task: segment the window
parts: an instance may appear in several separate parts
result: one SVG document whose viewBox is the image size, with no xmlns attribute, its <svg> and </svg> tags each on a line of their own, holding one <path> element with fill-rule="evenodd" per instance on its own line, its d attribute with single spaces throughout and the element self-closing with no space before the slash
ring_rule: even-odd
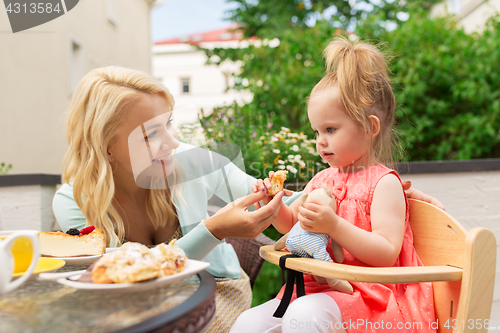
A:
<svg viewBox="0 0 500 333">
<path fill-rule="evenodd" d="M 116 0 L 106 0 L 105 3 L 105 12 L 107 20 L 116 27 L 117 25 L 118 27 L 118 1 Z"/>
<path fill-rule="evenodd" d="M 184 94 L 188 94 L 190 91 L 190 79 L 188 78 L 181 78 L 181 85 L 182 93 Z"/>
<path fill-rule="evenodd" d="M 70 93 L 72 94 L 76 88 L 77 84 L 84 75 L 84 55 L 82 43 L 79 42 L 74 39 L 70 40 L 69 60 L 69 64 L 70 68 L 69 69 Z"/>
<path fill-rule="evenodd" d="M 230 73 L 228 72 L 223 72 L 223 73 L 225 80 L 225 89 L 226 91 L 230 89 L 229 82 Z"/>
<path fill-rule="evenodd" d="M 450 8 L 451 13 L 455 14 L 459 14 L 461 12 L 462 8 L 462 0 L 449 0 Z"/>
</svg>

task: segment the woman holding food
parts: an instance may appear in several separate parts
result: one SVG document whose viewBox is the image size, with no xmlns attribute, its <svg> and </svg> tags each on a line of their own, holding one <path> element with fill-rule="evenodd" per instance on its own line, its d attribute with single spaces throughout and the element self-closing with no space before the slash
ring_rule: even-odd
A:
<svg viewBox="0 0 500 333">
<path fill-rule="evenodd" d="M 54 197 L 53 208 L 57 220 L 63 230 L 80 229 L 90 224 L 104 231 L 108 246 L 118 246 L 127 241 L 155 245 L 178 238 L 176 245 L 184 250 L 188 258 L 207 261 L 211 264 L 208 271 L 217 278 L 217 312 L 206 331 L 227 332 L 239 314 L 250 307 L 252 296 L 248 277 L 240 267 L 236 254 L 231 245 L 224 242 L 225 237 L 254 238 L 271 224 L 277 213 L 282 194 L 276 196 L 271 205 L 250 213 L 246 208 L 265 197 L 264 193 L 251 194 L 251 186 L 255 181 L 225 157 L 197 147 L 178 142 L 172 121 L 173 97 L 157 80 L 142 72 L 118 67 L 106 67 L 91 71 L 82 79 L 75 91 L 70 104 L 66 130 L 69 147 L 64 160 L 63 184 Z M 210 218 L 207 213 L 207 202 L 214 194 L 227 202 L 240 198 Z"/>
</svg>

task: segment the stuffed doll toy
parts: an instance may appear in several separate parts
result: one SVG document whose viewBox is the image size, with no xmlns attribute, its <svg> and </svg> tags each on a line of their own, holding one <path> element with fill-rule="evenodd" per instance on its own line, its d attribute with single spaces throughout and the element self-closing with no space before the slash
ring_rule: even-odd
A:
<svg viewBox="0 0 500 333">
<path fill-rule="evenodd" d="M 336 262 L 342 263 L 344 259 L 344 253 L 342 248 L 326 234 L 308 232 L 302 229 L 298 221 L 292 228 L 289 233 L 283 236 L 275 245 L 275 250 L 280 250 L 286 247 L 291 253 L 299 256 L 329 261 L 333 261 L 326 249 L 329 241 L 332 243 L 332 250 Z M 302 196 L 303 203 L 313 199 L 317 202 L 323 202 L 329 204 L 335 212 L 337 208 L 336 202 L 327 186 L 323 184 L 323 187 L 312 191 L 308 194 Z M 319 276 L 314 276 L 317 281 L 321 283 L 326 283 L 335 290 L 351 294 L 353 291 L 351 284 L 347 281 L 334 278 L 327 278 Z"/>
</svg>

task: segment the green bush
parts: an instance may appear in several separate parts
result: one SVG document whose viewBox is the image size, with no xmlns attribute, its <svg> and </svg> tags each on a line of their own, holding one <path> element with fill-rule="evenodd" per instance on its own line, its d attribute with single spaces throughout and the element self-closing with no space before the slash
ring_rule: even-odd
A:
<svg viewBox="0 0 500 333">
<path fill-rule="evenodd" d="M 440 18 L 432 19 L 415 16 L 398 29 L 375 36 L 373 27 L 366 26 L 359 30 L 362 39 L 374 39 L 385 43 L 394 56 L 392 64 L 394 89 L 399 107 L 397 111 L 398 130 L 409 161 L 426 160 L 443 160 L 485 158 L 500 158 L 500 72 L 500 23 L 498 16 L 490 19 L 483 33 L 466 34 L 451 18 Z"/>
<path fill-rule="evenodd" d="M 492 17 L 483 33 L 466 34 L 451 18 L 440 18 L 430 19 L 415 13 L 409 20 L 390 33 L 381 28 L 378 20 L 368 20 L 357 27 L 356 33 L 364 40 L 384 44 L 386 50 L 394 55 L 391 67 L 393 74 L 393 85 L 398 105 L 396 117 L 400 141 L 406 153 L 405 159 L 410 161 L 485 158 L 500 158 L 500 73 L 500 25 L 498 17 Z M 292 27 L 282 33 L 278 47 L 269 41 L 261 45 L 250 46 L 246 49 L 216 49 L 206 51 L 212 59 L 242 61 L 242 71 L 236 88 L 249 90 L 255 95 L 252 102 L 239 108 L 253 128 L 243 127 L 258 133 L 259 128 L 267 130 L 270 123 L 273 130 L 278 130 L 283 126 L 312 137 L 307 117 L 306 99 L 315 83 L 324 75 L 324 62 L 322 58 L 322 50 L 339 31 L 326 21 L 318 21 L 314 27 Z M 251 141 L 247 133 L 242 131 L 240 141 Z M 245 158 L 254 158 L 255 154 L 248 153 Z"/>
<path fill-rule="evenodd" d="M 324 70 L 322 55 L 322 51 L 337 29 L 322 21 L 312 28 L 304 27 L 291 27 L 283 32 L 278 45 L 275 40 L 265 40 L 262 44 L 256 43 L 244 49 L 223 49 L 217 48 L 206 51 L 211 63 L 219 64 L 224 60 L 240 61 L 242 64 L 240 77 L 236 80 L 235 89 L 247 89 L 252 92 L 253 98 L 251 102 L 241 107 L 241 111 L 248 119 L 252 119 L 252 124 L 266 129 L 270 123 L 273 130 L 278 130 L 282 127 L 290 128 L 295 132 L 305 132 L 308 136 L 312 136 L 312 131 L 309 124 L 306 109 L 306 99 L 314 85 L 322 77 Z"/>
<path fill-rule="evenodd" d="M 269 130 L 272 124 L 267 124 L 264 116 L 259 113 L 252 114 L 247 108 L 241 108 L 236 104 L 229 106 L 215 109 L 211 115 L 200 117 L 200 123 L 204 130 L 207 143 L 214 142 L 229 142 L 235 144 L 240 147 L 245 164 L 245 170 L 249 170 L 249 163 L 257 158 L 259 154 L 254 148 L 257 139 Z M 254 174 L 253 176 L 259 176 Z"/>
</svg>

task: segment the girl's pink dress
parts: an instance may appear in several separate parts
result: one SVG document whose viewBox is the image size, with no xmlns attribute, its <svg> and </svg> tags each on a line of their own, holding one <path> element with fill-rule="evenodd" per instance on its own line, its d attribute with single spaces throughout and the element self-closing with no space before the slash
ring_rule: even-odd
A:
<svg viewBox="0 0 500 333">
<path fill-rule="evenodd" d="M 354 293 L 350 295 L 332 290 L 328 285 L 316 282 L 312 275 L 304 274 L 306 295 L 314 293 L 325 293 L 334 299 L 340 308 L 343 317 L 344 327 L 350 333 L 359 332 L 436 332 L 432 283 L 401 284 L 383 284 L 352 282 Z M 337 214 L 354 225 L 364 230 L 371 231 L 370 209 L 375 187 L 380 179 L 384 176 L 391 173 L 399 177 L 396 172 L 380 164 L 376 164 L 362 171 L 354 173 L 341 173 L 337 168 L 329 168 L 319 173 L 311 180 L 312 190 L 319 188 L 326 183 L 336 197 L 338 206 Z M 400 254 L 393 267 L 406 266 L 423 266 L 413 246 L 413 234 L 408 222 L 409 210 L 407 202 L 404 238 Z M 344 249 L 345 258 L 342 264 L 362 266 L 369 266 L 354 257 Z M 282 298 L 284 287 L 276 298 Z M 327 249 L 332 257 L 331 243 Z M 296 297 L 295 292 L 291 301 Z"/>
</svg>

